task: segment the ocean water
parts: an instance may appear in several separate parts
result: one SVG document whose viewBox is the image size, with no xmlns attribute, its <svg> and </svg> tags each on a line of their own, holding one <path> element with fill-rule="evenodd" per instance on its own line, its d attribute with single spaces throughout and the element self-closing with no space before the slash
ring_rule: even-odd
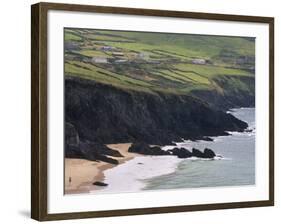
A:
<svg viewBox="0 0 281 224">
<path fill-rule="evenodd" d="M 185 141 L 181 143 L 177 143 L 178 147 L 183 147 L 189 149 L 196 148 L 203 150 L 207 147 L 213 149 L 215 153 L 221 155 L 222 158 L 218 157 L 213 160 L 194 158 L 180 159 L 174 156 L 141 156 L 133 159 L 112 169 L 106 170 L 104 174 L 105 178 L 104 182 L 108 183 L 108 186 L 93 193 L 110 193 L 133 192 L 148 190 L 168 189 L 189 188 L 209 187 L 230 186 L 255 185 L 255 108 L 241 108 L 239 109 L 232 109 L 229 113 L 242 120 L 247 122 L 252 131 L 240 133 L 236 132 L 231 132 L 229 136 L 225 136 L 213 137 L 214 141 Z M 164 146 L 163 149 L 167 150 L 176 146 Z"/>
<path fill-rule="evenodd" d="M 190 149 L 194 147 L 202 150 L 206 147 L 213 149 L 216 153 L 221 155 L 224 159 L 210 160 L 199 160 L 187 159 L 179 163 L 174 173 L 160 176 L 156 178 L 144 180 L 145 184 L 144 190 L 166 189 L 187 188 L 207 187 L 228 186 L 255 185 L 255 108 L 242 108 L 231 110 L 230 113 L 242 120 L 247 122 L 252 132 L 244 132 L 242 133 L 232 132 L 230 136 L 225 136 L 215 137 L 213 142 L 203 141 L 195 141 L 197 142 L 188 141 L 178 144 L 178 146 Z"/>
</svg>

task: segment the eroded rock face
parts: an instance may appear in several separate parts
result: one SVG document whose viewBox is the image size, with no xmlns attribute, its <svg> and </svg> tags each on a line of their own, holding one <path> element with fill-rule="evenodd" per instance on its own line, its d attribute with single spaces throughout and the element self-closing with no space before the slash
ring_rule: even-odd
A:
<svg viewBox="0 0 281 224">
<path fill-rule="evenodd" d="M 243 131 L 248 127 L 247 123 L 240 120 L 231 115 L 216 109 L 200 99 L 191 96 L 160 93 L 152 93 L 121 89 L 109 85 L 105 85 L 88 80 L 69 77 L 65 79 L 65 156 L 69 158 L 83 158 L 93 160 L 100 160 L 115 164 L 119 162 L 115 159 L 109 157 L 118 157 L 122 156 L 119 152 L 108 148 L 104 144 L 135 142 L 130 148 L 129 151 L 147 155 L 170 155 L 171 153 L 181 158 L 187 158 L 191 156 L 196 156 L 202 158 L 213 158 L 215 154 L 211 149 L 205 149 L 204 153 L 194 148 L 191 152 L 182 148 L 171 151 L 165 151 L 158 147 L 151 147 L 148 145 L 167 145 L 173 142 L 179 142 L 183 139 L 197 140 L 198 139 L 212 140 L 209 136 L 227 135 L 227 131 Z"/>
<path fill-rule="evenodd" d="M 206 148 L 205 147 L 204 152 L 201 152 L 200 150 L 193 148 L 192 151 L 192 155 L 199 158 L 214 158 L 216 155 L 214 151 L 208 148 Z"/>
<path fill-rule="evenodd" d="M 194 157 L 203 158 L 204 158 L 204 153 L 199 150 L 195 148 L 192 149 L 192 154 Z"/>
<path fill-rule="evenodd" d="M 73 124 L 72 124 L 68 122 L 66 122 L 65 125 L 65 141 L 67 145 L 76 146 L 80 145 L 79 144 L 79 136 L 77 131 Z"/>
<path fill-rule="evenodd" d="M 97 153 L 97 154 L 109 156 L 116 157 L 123 157 L 123 156 L 119 151 L 111 149 L 105 145 L 100 143 L 86 142 L 81 142 L 80 144 L 80 148 L 81 150 L 85 155 L 90 154 L 93 152 Z"/>
<path fill-rule="evenodd" d="M 94 82 L 89 80 L 69 77 L 65 79 L 65 116 L 66 122 L 75 126 L 76 130 L 79 134 L 81 140 L 105 144 L 135 142 L 144 142 L 151 145 L 166 145 L 172 142 L 180 142 L 182 138 L 195 140 L 208 136 L 226 135 L 228 131 L 242 131 L 249 125 L 229 114 L 211 107 L 206 103 L 199 99 L 191 96 L 160 93 L 152 93 L 121 89 L 119 88 Z"/>
<path fill-rule="evenodd" d="M 184 148 L 175 148 L 171 150 L 167 150 L 173 154 L 171 155 L 175 155 L 179 158 L 188 158 L 192 157 L 192 153 L 188 150 Z"/>
<path fill-rule="evenodd" d="M 79 135 L 76 129 L 73 124 L 69 123 L 70 122 L 65 122 L 65 157 L 70 158 L 83 158 L 83 155 L 80 150 L 79 145 L 80 144 Z"/>
<path fill-rule="evenodd" d="M 212 80 L 221 88 L 219 89 L 223 89 L 223 95 L 220 91 L 212 89 L 206 90 L 191 90 L 192 95 L 201 99 L 208 103 L 211 107 L 218 108 L 222 110 L 226 111 L 231 108 L 244 107 L 255 107 L 255 78 L 253 75 L 252 77 L 232 75 L 226 76 L 218 76 Z M 241 88 L 237 90 L 237 88 L 233 88 L 238 82 L 242 86 L 247 86 L 248 89 Z"/>
<path fill-rule="evenodd" d="M 170 155 L 170 153 L 161 149 L 160 147 L 155 146 L 151 147 L 147 144 L 142 142 L 137 142 L 139 143 L 133 143 L 128 150 L 130 152 L 137 153 L 145 155 Z"/>
<path fill-rule="evenodd" d="M 102 161 L 113 164 L 118 164 L 118 160 L 115 159 L 107 156 L 122 157 L 122 155 L 118 152 L 119 151 L 113 150 L 102 144 L 98 143 L 81 142 L 79 147 L 85 159 L 96 161 Z"/>
<path fill-rule="evenodd" d="M 179 158 L 187 158 L 194 157 L 210 159 L 214 158 L 216 156 L 215 152 L 211 149 L 207 148 L 204 149 L 204 152 L 200 151 L 199 149 L 193 148 L 191 153 L 188 149 L 182 148 L 178 148 L 176 147 L 172 149 L 165 151 L 163 150 L 159 147 L 150 147 L 148 144 L 141 142 L 137 143 L 135 143 L 127 150 L 130 152 L 137 153 L 145 155 L 173 155 L 178 157 Z"/>
<path fill-rule="evenodd" d="M 214 151 L 208 148 L 205 148 L 204 151 L 204 158 L 214 158 L 216 155 Z"/>
<path fill-rule="evenodd" d="M 65 158 L 85 158 L 85 157 L 81 151 L 79 147 L 80 146 L 74 146 L 65 144 Z"/>
<path fill-rule="evenodd" d="M 65 157 L 68 158 L 79 158 L 96 161 L 102 161 L 113 164 L 118 164 L 118 160 L 110 157 L 124 157 L 120 153 L 119 151 L 115 150 L 109 148 L 103 144 L 99 143 L 95 143 L 87 141 L 86 142 L 82 141 L 79 140 L 79 136 L 73 124 L 67 123 L 65 127 Z"/>
</svg>

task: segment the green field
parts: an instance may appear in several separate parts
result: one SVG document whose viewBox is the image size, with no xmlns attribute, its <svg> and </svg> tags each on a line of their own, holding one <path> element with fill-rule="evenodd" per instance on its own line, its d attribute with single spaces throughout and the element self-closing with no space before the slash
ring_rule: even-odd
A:
<svg viewBox="0 0 281 224">
<path fill-rule="evenodd" d="M 186 34 L 177 34 L 134 32 L 99 30 L 65 28 L 65 75 L 79 77 L 94 80 L 101 83 L 108 84 L 118 87 L 140 91 L 155 92 L 188 93 L 193 90 L 202 89 L 220 89 L 216 81 L 228 77 L 232 80 L 233 88 L 247 89 L 247 86 L 234 78 L 237 77 L 254 77 L 255 63 L 255 40 L 252 38 L 198 35 Z"/>
</svg>

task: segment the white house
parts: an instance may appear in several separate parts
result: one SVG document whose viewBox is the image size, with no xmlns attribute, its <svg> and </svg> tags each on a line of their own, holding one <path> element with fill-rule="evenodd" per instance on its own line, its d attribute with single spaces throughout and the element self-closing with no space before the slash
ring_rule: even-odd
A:
<svg viewBox="0 0 281 224">
<path fill-rule="evenodd" d="M 115 57 L 123 57 L 124 55 L 124 53 L 120 52 L 114 52 L 111 54 Z"/>
<path fill-rule="evenodd" d="M 115 47 L 109 46 L 105 46 L 101 47 L 101 50 L 106 51 L 111 51 L 115 50 Z"/>
<path fill-rule="evenodd" d="M 124 63 L 128 61 L 129 60 L 123 59 L 120 59 L 116 60 L 113 62 L 118 63 Z"/>
<path fill-rule="evenodd" d="M 144 60 L 145 60 L 149 59 L 149 55 L 145 52 L 142 52 L 138 53 L 138 58 Z"/>
<path fill-rule="evenodd" d="M 201 59 L 197 58 L 199 59 L 193 59 L 192 62 L 194 64 L 205 65 L 206 64 L 206 60 L 205 59 Z"/>
<path fill-rule="evenodd" d="M 108 63 L 108 59 L 104 57 L 93 57 L 91 61 L 93 62 L 91 63 Z"/>
</svg>

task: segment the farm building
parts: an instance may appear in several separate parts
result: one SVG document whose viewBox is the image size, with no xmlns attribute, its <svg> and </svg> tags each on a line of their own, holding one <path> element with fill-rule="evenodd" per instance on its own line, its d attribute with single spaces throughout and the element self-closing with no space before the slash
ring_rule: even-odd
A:
<svg viewBox="0 0 281 224">
<path fill-rule="evenodd" d="M 125 59 L 124 59 L 118 59 L 113 62 L 115 63 L 124 63 L 129 61 Z"/>
<path fill-rule="evenodd" d="M 140 52 L 138 55 L 138 58 L 144 60 L 148 59 L 149 57 L 149 55 L 148 54 L 144 52 Z"/>
<path fill-rule="evenodd" d="M 115 50 L 115 47 L 109 46 L 105 46 L 101 47 L 101 50 L 106 51 L 111 51 Z"/>
<path fill-rule="evenodd" d="M 208 62 L 204 59 L 193 59 L 192 62 L 192 64 L 195 64 L 204 65 Z"/>
<path fill-rule="evenodd" d="M 108 59 L 104 57 L 93 57 L 91 61 L 93 62 L 91 63 L 108 63 Z"/>
<path fill-rule="evenodd" d="M 124 53 L 120 52 L 113 52 L 112 55 L 116 57 L 123 57 L 124 55 Z"/>
</svg>

